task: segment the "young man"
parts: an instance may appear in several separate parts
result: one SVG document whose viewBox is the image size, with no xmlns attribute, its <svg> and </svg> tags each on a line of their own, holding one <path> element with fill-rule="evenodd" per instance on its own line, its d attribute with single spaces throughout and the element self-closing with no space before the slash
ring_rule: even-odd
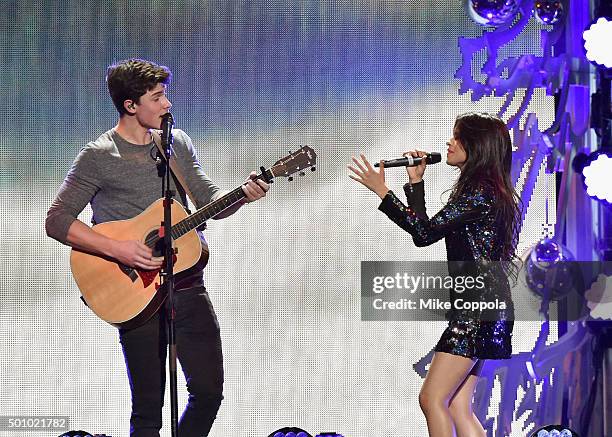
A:
<svg viewBox="0 0 612 437">
<path fill-rule="evenodd" d="M 156 160 L 156 150 L 150 130 L 160 128 L 162 117 L 172 106 L 166 94 L 166 88 L 172 78 L 168 68 L 145 60 L 129 59 L 110 66 L 107 71 L 107 81 L 110 95 L 119 113 L 117 125 L 83 148 L 76 158 L 48 212 L 46 223 L 47 234 L 58 241 L 76 248 L 115 259 L 126 265 L 142 269 L 159 269 L 163 260 L 154 257 L 150 248 L 139 241 L 111 239 L 98 233 L 76 218 L 88 203 L 91 203 L 94 223 L 133 218 L 162 196 Z M 217 319 L 203 284 L 203 262 L 177 276 L 175 295 L 177 354 L 187 382 L 189 401 L 179 423 L 179 434 L 183 437 L 208 435 L 222 399 L 223 371 L 221 345 Z M 162 423 L 161 413 L 165 387 L 165 367 L 167 343 L 165 317 L 158 313 L 143 325 L 128 330 L 120 329 L 119 333 L 127 368 L 132 396 L 131 435 L 139 437 L 158 436 Z M 173 146 L 176 159 L 199 208 L 222 195 L 221 190 L 206 176 L 197 160 L 190 138 L 182 131 L 175 129 Z M 269 187 L 265 182 L 248 180 L 242 187 L 246 198 L 223 213 L 224 218 L 233 213 L 244 204 L 264 197 Z M 172 180 L 170 188 L 179 193 Z"/>
</svg>

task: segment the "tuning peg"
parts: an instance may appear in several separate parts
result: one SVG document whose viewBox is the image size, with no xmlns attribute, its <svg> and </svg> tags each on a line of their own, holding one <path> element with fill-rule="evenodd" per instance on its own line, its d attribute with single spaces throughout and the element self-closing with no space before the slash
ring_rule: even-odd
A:
<svg viewBox="0 0 612 437">
<path fill-rule="evenodd" d="M 300 176 L 305 176 L 305 172 L 302 171 L 300 172 L 299 173 Z"/>
<path fill-rule="evenodd" d="M 293 177 L 291 176 L 289 177 L 288 178 L 289 183 L 290 182 L 293 181 Z"/>
</svg>

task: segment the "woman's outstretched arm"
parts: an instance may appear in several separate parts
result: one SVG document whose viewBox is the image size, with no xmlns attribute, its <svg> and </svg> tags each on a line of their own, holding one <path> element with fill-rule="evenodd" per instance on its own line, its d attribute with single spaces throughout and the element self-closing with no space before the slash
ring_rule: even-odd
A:
<svg viewBox="0 0 612 437">
<path fill-rule="evenodd" d="M 392 221 L 412 235 L 415 245 L 420 247 L 432 244 L 444 237 L 449 233 L 458 229 L 465 224 L 475 220 L 488 213 L 494 206 L 493 196 L 483 188 L 476 188 L 468 194 L 462 195 L 446 204 L 439 212 L 430 219 L 423 213 L 419 211 L 420 202 L 413 197 L 411 201 L 412 206 L 405 206 L 392 191 L 387 192 L 378 208 L 389 217 Z M 421 194 L 424 198 L 424 191 L 419 189 Z M 422 203 L 424 209 L 424 199 Z"/>
</svg>

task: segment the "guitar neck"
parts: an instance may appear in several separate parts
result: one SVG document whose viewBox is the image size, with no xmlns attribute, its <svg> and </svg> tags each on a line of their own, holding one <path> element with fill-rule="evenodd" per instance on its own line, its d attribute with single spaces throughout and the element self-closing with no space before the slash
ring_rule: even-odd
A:
<svg viewBox="0 0 612 437">
<path fill-rule="evenodd" d="M 173 239 L 177 239 L 181 236 L 200 226 L 208 220 L 224 211 L 246 197 L 242 189 L 241 185 L 218 199 L 201 208 L 189 216 L 172 226 L 171 235 Z M 259 175 L 253 180 L 262 179 L 270 182 L 273 176 L 269 170 L 265 170 L 262 174 Z"/>
<path fill-rule="evenodd" d="M 209 219 L 217 215 L 231 207 L 242 199 L 246 197 L 242 189 L 242 185 L 216 200 L 203 207 L 181 221 L 172 226 L 171 235 L 172 239 L 176 239 L 205 223 Z M 280 176 L 284 176 L 292 180 L 292 175 L 297 172 L 304 176 L 303 169 L 310 167 L 314 172 L 314 166 L 316 162 L 316 153 L 310 146 L 302 146 L 299 150 L 277 161 L 271 168 L 267 169 L 261 166 L 261 173 L 253 178 L 254 181 L 263 180 L 270 184 L 274 178 Z M 152 241 L 146 243 L 150 245 L 156 243 Z"/>
</svg>

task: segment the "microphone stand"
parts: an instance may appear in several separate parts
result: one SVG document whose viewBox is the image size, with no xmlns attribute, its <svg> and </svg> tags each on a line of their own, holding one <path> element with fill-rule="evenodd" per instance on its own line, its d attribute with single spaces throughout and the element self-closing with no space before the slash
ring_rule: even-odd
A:
<svg viewBox="0 0 612 437">
<path fill-rule="evenodd" d="M 177 360 L 175 330 L 174 279 L 173 267 L 175 255 L 175 251 L 172 244 L 171 227 L 172 229 L 171 210 L 174 192 L 170 190 L 170 173 L 169 165 L 172 154 L 172 148 L 173 138 L 172 133 L 173 119 L 171 113 L 166 113 L 162 119 L 162 126 L 161 144 L 164 151 L 165 164 L 164 175 L 162 179 L 162 185 L 165 189 L 163 205 L 164 209 L 164 217 L 159 231 L 164 240 L 164 263 L 160 275 L 162 284 L 166 289 L 167 297 L 165 307 L 167 326 L 169 354 L 170 396 L 171 412 L 171 436 L 178 437 L 178 408 L 177 385 Z"/>
</svg>

